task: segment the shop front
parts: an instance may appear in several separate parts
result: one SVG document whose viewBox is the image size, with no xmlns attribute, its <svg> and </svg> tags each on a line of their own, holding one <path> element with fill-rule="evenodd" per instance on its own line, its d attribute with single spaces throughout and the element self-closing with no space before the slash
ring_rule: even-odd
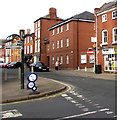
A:
<svg viewBox="0 0 117 120">
<path fill-rule="evenodd" d="M 104 56 L 104 71 L 113 72 L 117 72 L 117 47 L 107 47 L 109 48 L 104 48 L 103 47 L 102 52 Z"/>
</svg>

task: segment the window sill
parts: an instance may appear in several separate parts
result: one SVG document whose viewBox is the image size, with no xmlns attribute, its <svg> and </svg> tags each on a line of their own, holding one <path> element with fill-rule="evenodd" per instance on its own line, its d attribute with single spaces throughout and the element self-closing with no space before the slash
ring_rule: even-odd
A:
<svg viewBox="0 0 117 120">
<path fill-rule="evenodd" d="M 101 45 L 103 46 L 107 46 L 109 44 L 107 43 L 102 43 Z"/>
<path fill-rule="evenodd" d="M 117 42 L 113 42 L 112 45 L 113 45 L 117 44 Z"/>
</svg>

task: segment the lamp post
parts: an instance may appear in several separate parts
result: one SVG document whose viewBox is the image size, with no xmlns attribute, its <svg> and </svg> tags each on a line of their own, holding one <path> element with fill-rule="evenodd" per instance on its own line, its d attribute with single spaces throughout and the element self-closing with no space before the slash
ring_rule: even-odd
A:
<svg viewBox="0 0 117 120">
<path fill-rule="evenodd" d="M 30 36 L 30 37 L 34 37 L 34 35 L 33 34 L 25 34 L 25 30 L 20 30 L 20 35 L 17 34 L 13 34 L 9 36 L 6 38 L 7 41 L 13 41 L 14 39 L 19 38 L 21 43 L 21 62 L 22 64 L 21 64 L 21 72 L 20 71 L 21 89 L 24 89 L 24 41 L 26 37 Z M 8 38 L 9 38 L 9 39 Z M 8 39 L 8 40 L 7 39 Z"/>
</svg>

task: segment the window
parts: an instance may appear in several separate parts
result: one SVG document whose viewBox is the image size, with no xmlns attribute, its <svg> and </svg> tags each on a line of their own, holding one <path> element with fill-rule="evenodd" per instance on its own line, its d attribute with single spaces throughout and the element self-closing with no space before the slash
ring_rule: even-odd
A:
<svg viewBox="0 0 117 120">
<path fill-rule="evenodd" d="M 37 41 L 35 41 L 35 52 L 37 52 Z"/>
<path fill-rule="evenodd" d="M 106 22 L 107 20 L 107 14 L 103 14 L 105 15 L 102 15 L 102 22 Z"/>
<path fill-rule="evenodd" d="M 59 48 L 59 39 L 57 42 L 57 48 Z"/>
<path fill-rule="evenodd" d="M 81 64 L 87 63 L 87 58 L 86 54 L 81 54 Z"/>
<path fill-rule="evenodd" d="M 38 38 L 40 38 L 40 28 L 38 28 Z"/>
<path fill-rule="evenodd" d="M 66 38 L 66 47 L 69 47 L 69 38 Z"/>
<path fill-rule="evenodd" d="M 27 46 L 27 53 L 29 53 L 29 46 Z"/>
<path fill-rule="evenodd" d="M 60 27 L 60 32 L 63 32 L 63 26 Z"/>
<path fill-rule="evenodd" d="M 57 34 L 59 34 L 59 26 L 57 29 Z"/>
<path fill-rule="evenodd" d="M 63 56 L 61 54 L 60 59 L 60 63 L 63 64 Z"/>
<path fill-rule="evenodd" d="M 54 64 L 55 59 L 53 55 L 52 58 L 52 64 Z"/>
<path fill-rule="evenodd" d="M 64 47 L 63 46 L 63 40 L 60 40 L 60 48 Z"/>
<path fill-rule="evenodd" d="M 116 19 L 117 17 L 117 11 L 113 11 L 112 14 L 112 19 Z"/>
<path fill-rule="evenodd" d="M 66 27 L 66 31 L 70 30 L 69 29 L 69 24 L 67 22 Z"/>
<path fill-rule="evenodd" d="M 54 42 L 52 42 L 52 49 L 54 49 Z"/>
<path fill-rule="evenodd" d="M 52 35 L 56 34 L 55 33 L 54 29 L 53 31 L 52 29 Z"/>
<path fill-rule="evenodd" d="M 108 42 L 108 31 L 107 30 L 103 30 L 102 33 L 102 44 L 107 44 Z"/>
<path fill-rule="evenodd" d="M 38 42 L 38 46 L 37 47 L 39 53 L 40 51 L 40 40 L 36 41 Z"/>
<path fill-rule="evenodd" d="M 24 46 L 24 54 L 26 54 L 26 46 Z"/>
<path fill-rule="evenodd" d="M 34 49 L 32 47 L 34 46 L 30 45 L 30 53 L 34 52 L 32 50 Z"/>
<path fill-rule="evenodd" d="M 94 55 L 90 55 L 89 58 L 90 56 L 90 63 L 94 63 Z"/>
<path fill-rule="evenodd" d="M 70 56 L 66 55 L 66 63 L 68 66 L 69 62 L 69 57 Z"/>
<path fill-rule="evenodd" d="M 113 28 L 113 43 L 117 43 L 117 27 L 115 28 Z"/>
</svg>

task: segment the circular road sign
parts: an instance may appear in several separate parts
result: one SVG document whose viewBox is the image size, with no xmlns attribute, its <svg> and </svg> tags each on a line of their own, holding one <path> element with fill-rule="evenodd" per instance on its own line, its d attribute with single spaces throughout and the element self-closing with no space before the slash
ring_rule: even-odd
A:
<svg viewBox="0 0 117 120">
<path fill-rule="evenodd" d="M 92 49 L 88 49 L 87 52 L 88 55 L 93 55 L 94 53 Z"/>
<path fill-rule="evenodd" d="M 29 89 L 33 89 L 34 86 L 35 88 L 35 83 L 33 82 L 28 82 L 27 86 Z"/>
<path fill-rule="evenodd" d="M 38 78 L 36 73 L 30 73 L 27 78 L 29 80 L 27 81 L 35 82 L 37 79 Z"/>
</svg>

